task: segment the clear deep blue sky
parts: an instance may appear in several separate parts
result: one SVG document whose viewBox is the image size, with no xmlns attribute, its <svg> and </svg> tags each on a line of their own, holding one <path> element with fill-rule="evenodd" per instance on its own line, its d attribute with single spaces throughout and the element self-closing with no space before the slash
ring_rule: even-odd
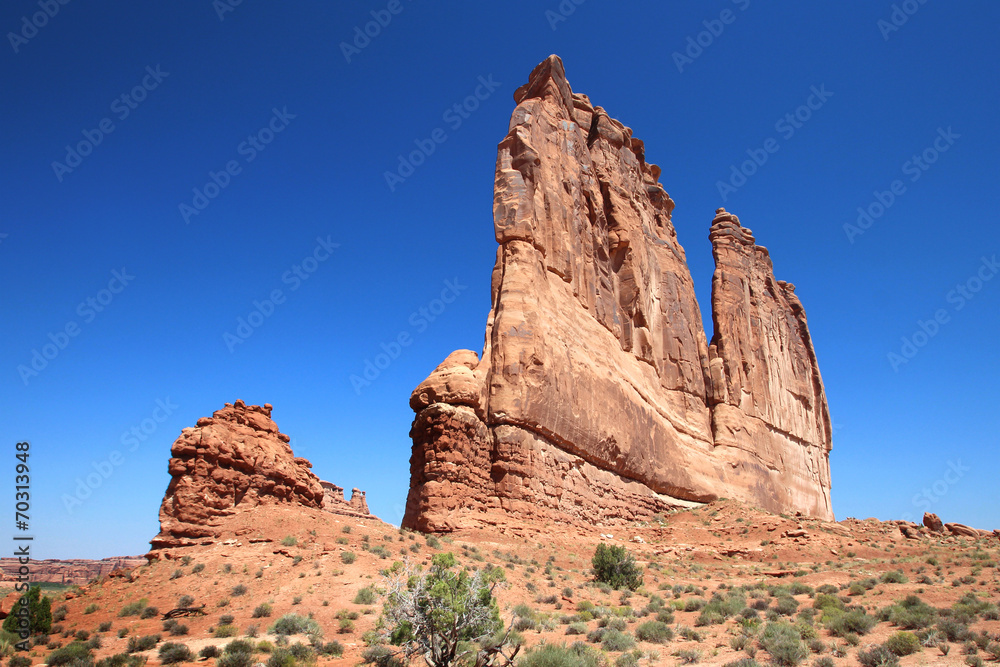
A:
<svg viewBox="0 0 1000 667">
<path fill-rule="evenodd" d="M 450 351 L 482 348 L 495 251 L 491 207 L 496 145 L 506 134 L 515 89 L 550 52 L 563 57 L 571 85 L 635 130 L 676 204 L 674 223 L 688 258 L 709 332 L 712 263 L 707 227 L 720 204 L 737 214 L 771 252 L 778 278 L 794 282 L 806 308 L 836 427 L 831 461 L 836 515 L 891 519 L 932 510 L 947 520 L 1000 529 L 997 327 L 1000 281 L 984 263 L 1000 253 L 997 215 L 1000 6 L 993 2 L 909 1 L 905 24 L 888 1 L 784 3 L 778 10 L 759 0 L 663 3 L 587 0 L 562 17 L 559 2 L 434 3 L 401 0 L 390 22 L 347 62 L 343 48 L 389 1 L 273 3 L 247 0 L 225 12 L 210 0 L 158 3 L 69 1 L 35 32 L 21 21 L 41 10 L 37 0 L 9 0 L 0 11 L 3 158 L 0 162 L 0 314 L 3 322 L 0 373 L 3 532 L 13 533 L 14 443 L 31 441 L 32 528 L 37 557 L 95 557 L 144 552 L 158 528 L 157 510 L 167 484 L 169 448 L 181 430 L 229 402 L 273 403 L 275 420 L 322 479 L 367 490 L 371 510 L 391 523 L 400 520 L 408 484 L 410 392 Z M 371 384 L 356 391 L 349 378 L 403 332 L 413 341 Z M 391 191 L 383 175 L 440 128 L 435 152 Z M 284 300 L 239 344 L 223 337 L 279 288 Z M 717 185 L 770 140 L 766 162 L 732 193 Z M 418 314 L 445 290 L 447 280 L 465 288 L 433 321 Z M 65 504 L 89 473 L 112 470 L 70 513 Z M 472 113 L 444 114 L 478 89 L 483 99 Z M 209 171 L 227 185 L 202 202 L 192 192 L 210 183 Z M 869 206 L 876 215 L 860 234 L 844 231 Z M 101 140 L 78 161 L 65 150 L 87 140 Z M 36 376 L 30 372 L 34 350 L 54 356 Z M 677 66 L 691 39 L 707 45 Z M 204 210 L 183 216 L 180 203 Z M 144 439 L 122 439 L 134 427 Z"/>
</svg>

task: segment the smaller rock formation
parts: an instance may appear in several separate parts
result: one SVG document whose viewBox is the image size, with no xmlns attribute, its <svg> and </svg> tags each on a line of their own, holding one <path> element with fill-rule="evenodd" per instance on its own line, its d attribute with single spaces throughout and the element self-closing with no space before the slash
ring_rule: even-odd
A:
<svg viewBox="0 0 1000 667">
<path fill-rule="evenodd" d="M 946 523 L 944 526 L 947 531 L 956 536 L 970 537 L 974 539 L 978 539 L 982 536 L 980 531 L 965 525 L 956 523 Z"/>
<path fill-rule="evenodd" d="M 923 519 L 924 526 L 934 533 L 944 533 L 945 531 L 943 521 L 935 514 L 929 513 L 925 513 Z"/>
<path fill-rule="evenodd" d="M 31 566 L 31 582 L 46 582 L 73 585 L 83 585 L 93 580 L 126 572 L 130 569 L 146 563 L 145 559 L 139 556 L 126 556 L 122 557 L 113 557 L 99 560 L 85 559 L 71 559 L 65 560 L 55 559 L 33 560 Z M 0 582 L 17 582 L 20 575 L 19 570 L 21 564 L 17 558 L 1 558 L 0 563 Z"/>
<path fill-rule="evenodd" d="M 195 544 L 218 536 L 218 526 L 221 519 L 260 505 L 291 503 L 318 509 L 323 506 L 324 490 L 317 476 L 310 471 L 311 463 L 305 459 L 295 457 L 289 445 L 290 437 L 281 433 L 271 417 L 272 405 L 246 405 L 241 399 L 214 413 L 212 417 L 199 419 L 194 428 L 185 428 L 172 446 L 169 470 L 172 477 L 160 509 L 161 531 L 151 542 L 154 549 Z"/>
<path fill-rule="evenodd" d="M 365 492 L 353 487 L 350 501 L 345 500 L 344 488 L 330 482 L 322 481 L 320 483 L 324 491 L 322 510 L 337 514 L 358 517 L 370 517 L 370 512 L 366 501 Z"/>
</svg>

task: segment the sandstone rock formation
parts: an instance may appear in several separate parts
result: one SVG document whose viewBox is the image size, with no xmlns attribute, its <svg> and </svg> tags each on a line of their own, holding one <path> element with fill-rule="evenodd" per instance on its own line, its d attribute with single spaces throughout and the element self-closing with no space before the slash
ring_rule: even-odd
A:
<svg viewBox="0 0 1000 667">
<path fill-rule="evenodd" d="M 345 500 L 343 487 L 321 480 L 321 484 L 324 494 L 322 509 L 332 513 L 358 517 L 371 516 L 366 501 L 366 493 L 353 487 L 350 501 Z"/>
<path fill-rule="evenodd" d="M 241 399 L 213 413 L 212 418 L 200 418 L 194 428 L 185 428 L 172 446 L 169 470 L 172 477 L 160 509 L 161 532 L 150 542 L 154 549 L 195 543 L 218 536 L 217 525 L 221 519 L 243 510 L 265 504 L 292 503 L 314 508 L 322 507 L 324 492 L 319 479 L 310 471 L 311 465 L 307 460 L 295 457 L 289 445 L 290 437 L 281 433 L 271 417 L 272 405 L 248 406 Z"/>
<path fill-rule="evenodd" d="M 944 523 L 936 514 L 929 513 L 925 513 L 923 519 L 923 524 L 932 532 L 937 533 L 941 533 L 945 532 Z"/>
<path fill-rule="evenodd" d="M 53 559 L 33 560 L 31 564 L 31 578 L 33 582 L 44 582 L 82 585 L 99 578 L 111 575 L 116 572 L 125 571 L 146 563 L 145 559 L 139 556 L 109 557 L 101 560 L 83 559 Z M 18 570 L 21 564 L 17 558 L 0 558 L 0 582 L 16 582 L 19 576 Z"/>
<path fill-rule="evenodd" d="M 516 106 L 506 138 L 499 144 L 494 197 L 494 227 L 499 246 L 492 281 L 492 304 L 482 358 L 468 349 L 454 352 L 413 392 L 411 483 L 403 525 L 426 531 L 445 531 L 468 525 L 509 521 L 510 516 L 590 522 L 628 520 L 726 495 L 770 509 L 832 519 L 828 457 L 831 441 L 828 409 L 803 309 L 791 285 L 775 280 L 768 255 L 734 217 L 719 209 L 710 233 L 717 266 L 712 288 L 716 333 L 709 347 L 685 256 L 672 223 L 673 202 L 658 181 L 660 168 L 646 162 L 644 144 L 626 127 L 569 87 L 561 61 L 553 55 L 534 69 L 527 84 L 515 91 Z"/>
</svg>

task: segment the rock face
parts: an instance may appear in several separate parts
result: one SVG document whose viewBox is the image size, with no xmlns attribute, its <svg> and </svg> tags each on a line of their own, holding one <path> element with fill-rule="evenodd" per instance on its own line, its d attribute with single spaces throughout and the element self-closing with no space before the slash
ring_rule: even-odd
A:
<svg viewBox="0 0 1000 667">
<path fill-rule="evenodd" d="M 828 455 L 831 444 L 828 409 L 802 306 L 789 285 L 774 279 L 768 254 L 734 216 L 719 210 L 710 232 L 717 264 L 712 297 L 716 332 L 709 347 L 685 256 L 672 223 L 673 202 L 658 181 L 660 168 L 646 162 L 643 143 L 626 127 L 569 87 L 561 61 L 554 55 L 534 69 L 527 84 L 515 91 L 516 106 L 506 138 L 499 144 L 494 197 L 494 227 L 499 246 L 492 281 L 492 304 L 482 358 L 468 349 L 454 352 L 413 392 L 410 403 L 416 414 L 412 429 L 411 483 L 403 525 L 426 531 L 444 531 L 478 523 L 495 524 L 517 517 L 590 522 L 628 520 L 722 496 L 739 499 L 776 511 L 793 511 L 832 520 Z"/>
<path fill-rule="evenodd" d="M 160 509 L 161 532 L 150 542 L 154 549 L 194 543 L 218 536 L 216 526 L 221 519 L 247 509 L 266 504 L 291 503 L 313 508 L 322 508 L 324 492 L 319 479 L 310 471 L 311 465 L 307 460 L 295 457 L 289 445 L 290 437 L 281 433 L 271 417 L 272 405 L 248 406 L 241 399 L 213 413 L 212 418 L 200 418 L 194 428 L 185 428 L 172 446 L 169 470 L 172 477 Z"/>
<path fill-rule="evenodd" d="M 945 532 L 944 523 L 936 514 L 929 513 L 925 513 L 923 519 L 923 524 L 932 532 L 937 533 L 941 533 Z"/>
</svg>

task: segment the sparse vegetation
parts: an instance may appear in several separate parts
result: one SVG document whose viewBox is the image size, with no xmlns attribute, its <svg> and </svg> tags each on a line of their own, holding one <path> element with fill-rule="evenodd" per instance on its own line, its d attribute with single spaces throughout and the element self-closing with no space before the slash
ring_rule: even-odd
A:
<svg viewBox="0 0 1000 667">
<path fill-rule="evenodd" d="M 642 584 L 643 576 L 642 570 L 635 562 L 634 556 L 629 553 L 625 547 L 616 545 L 607 545 L 602 543 L 597 546 L 592 561 L 595 580 L 615 588 L 627 588 L 634 591 Z"/>
</svg>

